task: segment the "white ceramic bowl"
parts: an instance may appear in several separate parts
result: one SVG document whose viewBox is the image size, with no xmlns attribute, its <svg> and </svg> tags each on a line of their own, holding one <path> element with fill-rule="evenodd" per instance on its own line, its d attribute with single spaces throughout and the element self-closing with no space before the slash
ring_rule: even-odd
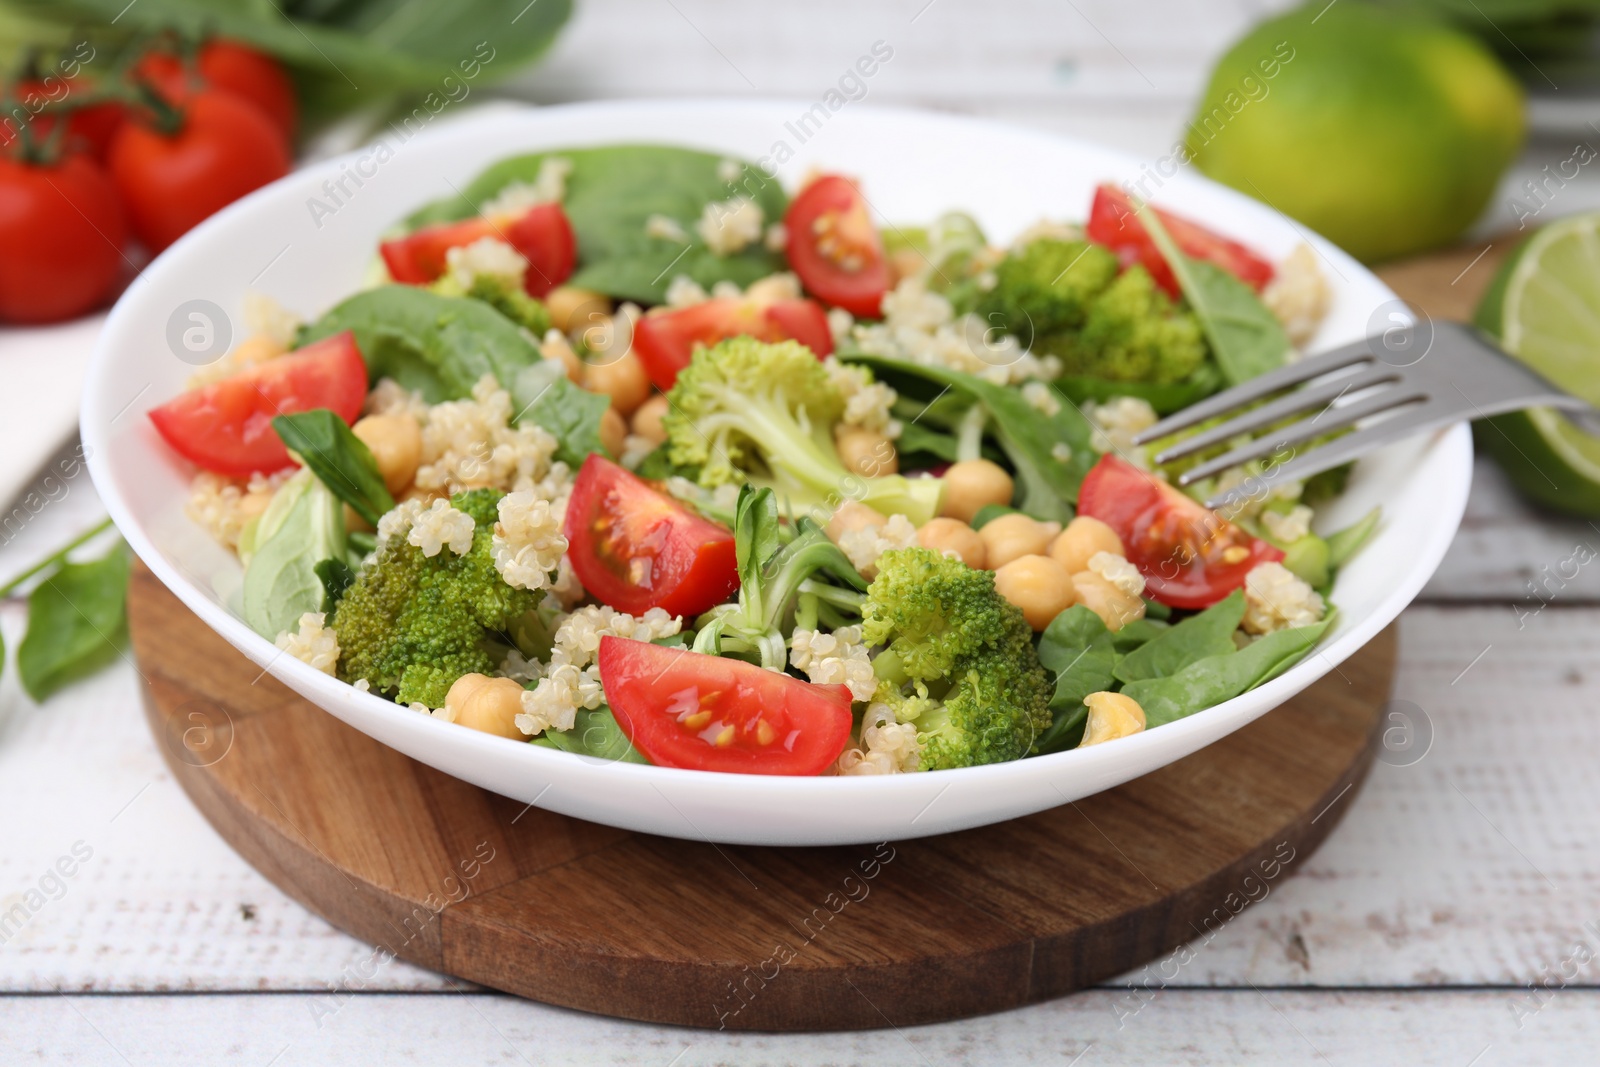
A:
<svg viewBox="0 0 1600 1067">
<path fill-rule="evenodd" d="M 392 133 L 384 153 L 361 152 L 299 171 L 220 212 L 159 257 L 113 309 L 95 355 L 81 416 L 93 480 L 123 535 L 156 575 L 211 627 L 285 684 L 348 724 L 422 762 L 501 794 L 584 819 L 659 834 L 734 843 L 797 845 L 863 843 L 954 831 L 1032 813 L 1115 786 L 1192 753 L 1267 712 L 1324 675 L 1391 622 L 1431 576 L 1457 529 L 1470 483 L 1471 447 L 1466 426 L 1390 448 L 1359 463 L 1346 495 L 1319 515 L 1322 529 L 1339 528 L 1381 503 L 1385 517 L 1376 539 L 1341 573 L 1333 596 L 1340 609 L 1338 625 L 1303 663 L 1253 692 L 1159 729 L 1089 749 L 959 771 L 892 776 L 804 779 L 714 774 L 600 761 L 507 740 L 427 718 L 339 682 L 279 652 L 228 608 L 240 581 L 238 563 L 182 514 L 191 472 L 157 437 L 143 413 L 181 390 L 194 367 L 175 356 L 166 339 L 174 312 L 191 300 L 210 300 L 237 322 L 243 295 L 256 288 L 311 318 L 359 287 L 380 233 L 421 202 L 449 194 L 494 160 L 523 151 L 624 141 L 682 144 L 756 159 L 791 151 L 778 170 L 787 188 L 814 165 L 859 175 L 873 207 L 889 220 L 925 220 L 954 207 L 972 211 L 993 239 L 1004 240 L 1039 218 L 1082 219 L 1096 182 L 1139 178 L 1141 161 L 1099 147 L 987 122 L 850 104 L 815 128 L 807 102 L 658 101 L 591 104 L 485 114 L 401 143 Z M 1148 188 L 1154 199 L 1281 258 L 1304 239 L 1316 246 L 1335 293 L 1318 345 L 1357 340 L 1393 294 L 1353 259 L 1253 200 L 1185 172 Z"/>
</svg>

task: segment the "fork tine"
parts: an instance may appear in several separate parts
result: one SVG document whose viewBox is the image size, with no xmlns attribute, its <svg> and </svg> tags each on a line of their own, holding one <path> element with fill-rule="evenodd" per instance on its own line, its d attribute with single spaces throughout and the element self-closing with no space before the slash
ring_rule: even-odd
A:
<svg viewBox="0 0 1600 1067">
<path fill-rule="evenodd" d="M 1188 407 L 1157 423 L 1134 438 L 1136 444 L 1146 443 L 1226 413 L 1276 392 L 1354 364 L 1374 361 L 1366 339 L 1358 342 L 1275 369 Z"/>
<path fill-rule="evenodd" d="M 1233 419 L 1179 441 L 1154 457 L 1156 464 L 1164 464 L 1207 449 L 1243 434 L 1252 434 L 1296 413 L 1328 405 L 1347 393 L 1356 392 L 1377 385 L 1400 380 L 1398 372 L 1392 368 L 1378 365 L 1352 375 L 1341 376 L 1329 382 L 1292 391 L 1258 408 L 1251 409 Z"/>
<path fill-rule="evenodd" d="M 1232 508 L 1253 496 L 1266 493 L 1278 485 L 1302 480 L 1350 461 L 1381 446 L 1411 435 L 1460 421 L 1462 414 L 1428 403 L 1411 411 L 1363 428 L 1313 449 L 1208 499 L 1204 506 L 1227 515 Z"/>
<path fill-rule="evenodd" d="M 1382 413 L 1403 405 L 1426 401 L 1426 394 L 1402 387 L 1386 388 L 1362 400 L 1334 408 L 1335 417 L 1325 421 L 1319 418 L 1304 419 L 1185 471 L 1177 480 L 1181 487 L 1225 470 L 1268 455 L 1279 450 L 1349 426 L 1361 419 Z"/>
</svg>

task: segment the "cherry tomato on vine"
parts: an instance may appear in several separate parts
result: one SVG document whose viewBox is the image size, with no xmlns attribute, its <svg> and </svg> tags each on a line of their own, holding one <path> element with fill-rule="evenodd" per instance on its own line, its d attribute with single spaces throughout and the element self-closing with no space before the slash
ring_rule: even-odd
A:
<svg viewBox="0 0 1600 1067">
<path fill-rule="evenodd" d="M 118 134 L 111 147 L 110 170 L 128 209 L 134 233 L 154 252 L 161 251 L 202 220 L 246 194 L 286 174 L 290 166 L 289 148 L 283 135 L 260 110 L 225 92 L 201 90 L 185 101 L 172 131 L 158 129 L 152 120 L 129 122 Z"/>
<path fill-rule="evenodd" d="M 201 84 L 235 95 L 260 109 L 287 138 L 292 138 L 297 127 L 298 107 L 292 84 L 282 66 L 269 56 L 240 43 L 219 39 L 208 42 L 199 49 L 194 69 Z M 153 52 L 142 58 L 134 69 L 134 77 L 148 80 L 174 103 L 180 103 L 189 93 L 181 58 L 166 52 Z"/>
<path fill-rule="evenodd" d="M 113 183 L 97 165 L 83 155 L 68 155 L 52 165 L 35 164 L 0 156 L 0 321 L 11 323 L 46 323 L 72 318 L 101 304 L 115 289 L 123 268 L 122 250 L 127 238 L 126 220 Z"/>
</svg>

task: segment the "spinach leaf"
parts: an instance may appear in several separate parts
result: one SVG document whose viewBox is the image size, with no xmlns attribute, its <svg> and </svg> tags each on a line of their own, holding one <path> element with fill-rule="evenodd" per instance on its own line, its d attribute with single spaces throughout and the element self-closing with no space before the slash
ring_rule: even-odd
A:
<svg viewBox="0 0 1600 1067">
<path fill-rule="evenodd" d="M 1230 699 L 1271 679 L 1299 660 L 1315 645 L 1332 622 L 1331 616 L 1308 626 L 1274 632 L 1259 638 L 1243 649 L 1207 657 L 1191 663 L 1175 674 L 1128 683 L 1121 692 L 1139 703 L 1145 712 L 1147 728 L 1159 726 Z"/>
<path fill-rule="evenodd" d="M 1227 597 L 1201 612 L 1170 627 L 1122 658 L 1115 669 L 1118 679 L 1125 683 L 1175 674 L 1195 661 L 1235 651 L 1232 635 L 1242 620 L 1245 608 L 1244 591 L 1236 590 Z"/>
<path fill-rule="evenodd" d="M 125 545 L 119 543 L 100 559 L 81 563 L 67 563 L 40 584 L 28 596 L 27 630 L 17 650 L 18 672 L 23 689 L 36 701 L 41 701 L 69 683 L 93 673 L 117 657 L 126 639 L 126 599 L 131 557 Z"/>
<path fill-rule="evenodd" d="M 609 707 L 603 706 L 596 709 L 580 709 L 576 714 L 573 729 L 566 731 L 550 730 L 531 740 L 532 744 L 608 761 L 648 764 L 647 760 L 636 750 L 621 729 Z"/>
<path fill-rule="evenodd" d="M 1171 414 L 1217 392 L 1222 386 L 1221 376 L 1209 364 L 1205 364 L 1190 377 L 1180 382 L 1162 384 L 1145 382 L 1120 381 L 1095 377 L 1063 375 L 1053 381 L 1053 388 L 1078 405 L 1088 401 L 1100 402 L 1123 396 L 1146 400 L 1159 415 Z"/>
<path fill-rule="evenodd" d="M 1091 428 L 1081 412 L 1071 403 L 1063 403 L 1054 414 L 1047 414 L 1026 401 L 1019 391 L 963 372 L 853 351 L 840 351 L 841 359 L 864 363 L 900 376 L 923 379 L 965 394 L 982 403 L 989 413 L 988 428 L 1015 469 L 1016 492 L 1013 502 L 1018 509 L 1041 521 L 1069 521 L 1073 516 L 1073 507 L 1082 479 L 1098 457 L 1090 447 Z M 1061 444 L 1070 450 L 1065 461 L 1055 454 Z"/>
<path fill-rule="evenodd" d="M 489 167 L 455 196 L 427 206 L 406 221 L 412 226 L 476 216 L 484 203 L 512 182 L 533 182 L 546 158 L 559 157 L 572 163 L 562 204 L 575 232 L 580 255 L 577 271 L 566 284 L 648 304 L 661 303 L 673 278 L 684 274 L 706 288 L 727 279 L 743 286 L 787 267 L 784 257 L 758 241 L 731 256 L 720 256 L 710 250 L 694 229 L 706 205 L 743 194 L 760 205 L 766 223 L 780 222 L 788 202 L 778 182 L 753 165 L 744 162 L 735 181 L 727 182 L 719 174 L 725 155 L 672 146 L 636 144 L 561 150 L 511 157 Z M 677 221 L 690 239 L 685 243 L 646 234 L 646 221 L 655 214 Z"/>
<path fill-rule="evenodd" d="M 371 451 L 339 416 L 329 409 L 314 409 L 309 411 L 275 417 L 272 425 L 289 450 L 331 491 L 375 528 L 380 518 L 396 505 L 386 487 Z"/>
<path fill-rule="evenodd" d="M 560 443 L 555 457 L 576 468 L 591 452 L 600 451 L 599 425 L 610 399 L 572 384 L 559 361 L 544 361 L 526 332 L 486 303 L 470 298 L 445 296 L 412 286 L 390 285 L 360 293 L 340 303 L 304 331 L 301 345 L 351 329 L 368 365 L 371 380 L 389 376 L 406 388 L 420 392 L 430 403 L 467 397 L 483 375 L 491 375 L 512 394 L 516 422 L 531 421 L 552 433 Z"/>
<path fill-rule="evenodd" d="M 178 30 L 195 39 L 218 36 L 245 41 L 293 67 L 302 108 L 312 117 L 325 117 L 354 106 L 372 105 L 377 94 L 412 93 L 427 95 L 393 126 L 402 142 L 445 107 L 464 100 L 471 91 L 512 74 L 546 50 L 571 12 L 571 0 L 541 0 L 518 13 L 499 0 L 454 0 L 446 5 L 427 0 L 266 0 L 138 0 L 20 0 L 26 13 L 80 26 L 86 22 L 156 33 Z"/>
<path fill-rule="evenodd" d="M 1248 285 L 1212 262 L 1186 257 L 1178 248 L 1155 212 L 1140 206 L 1138 216 L 1173 271 L 1188 302 L 1201 323 L 1219 368 L 1230 385 L 1237 385 L 1283 364 L 1291 346 L 1283 327 Z"/>
<path fill-rule="evenodd" d="M 1113 634 L 1114 646 L 1120 655 L 1129 653 L 1166 631 L 1168 624 L 1161 618 L 1148 616 L 1129 622 Z"/>
<path fill-rule="evenodd" d="M 541 359 L 536 347 L 516 325 L 485 303 L 465 297 L 447 297 L 414 286 L 388 285 L 356 294 L 340 303 L 303 331 L 300 346 L 350 329 L 368 365 L 370 380 L 389 377 L 433 403 L 470 396 L 473 386 L 487 374 L 509 389 L 519 372 Z"/>
<path fill-rule="evenodd" d="M 554 457 L 576 470 L 590 453 L 604 453 L 599 428 L 603 416 L 611 404 L 608 395 L 588 391 L 570 381 L 563 366 L 558 361 L 544 361 L 525 368 L 509 386 L 516 412 L 515 422 L 532 422 L 550 432 L 559 443 Z"/>
<path fill-rule="evenodd" d="M 737 569 L 740 580 L 740 601 L 750 616 L 760 618 L 766 616 L 759 598 L 765 586 L 765 568 L 782 545 L 783 539 L 780 517 L 776 497 L 771 489 L 757 489 L 747 484 L 741 487 L 736 506 L 734 527 Z"/>
<path fill-rule="evenodd" d="M 306 468 L 280 487 L 257 528 L 255 551 L 245 569 L 242 590 L 244 620 L 258 633 L 272 641 L 279 633 L 296 630 L 301 614 L 321 611 L 327 590 L 315 567 L 324 560 L 342 559 L 345 553 L 345 534 L 341 501 Z"/>
<path fill-rule="evenodd" d="M 903 461 L 905 457 L 921 454 L 932 456 L 945 462 L 955 463 L 959 458 L 959 442 L 955 436 L 932 429 L 919 423 L 903 423 L 901 434 L 895 443 L 897 453 Z"/>
<path fill-rule="evenodd" d="M 1058 615 L 1041 635 L 1038 651 L 1041 663 L 1056 676 L 1055 691 L 1050 704 L 1054 717 L 1052 724 L 1035 742 L 1035 751 L 1041 754 L 1063 750 L 1076 744 L 1088 712 L 1082 701 L 1091 693 L 1109 690 L 1116 686 L 1113 670 L 1117 658 L 1111 634 L 1098 615 L 1083 605 L 1076 605 Z"/>
<path fill-rule="evenodd" d="M 323 613 L 331 613 L 355 579 L 355 571 L 346 560 L 329 558 L 314 564 L 313 570 L 325 589 L 322 609 Z"/>
<path fill-rule="evenodd" d="M 1353 525 L 1329 535 L 1326 539 L 1328 551 L 1328 563 L 1331 568 L 1336 568 L 1347 561 L 1366 544 L 1376 530 L 1381 516 L 1381 509 L 1375 507 Z"/>
</svg>

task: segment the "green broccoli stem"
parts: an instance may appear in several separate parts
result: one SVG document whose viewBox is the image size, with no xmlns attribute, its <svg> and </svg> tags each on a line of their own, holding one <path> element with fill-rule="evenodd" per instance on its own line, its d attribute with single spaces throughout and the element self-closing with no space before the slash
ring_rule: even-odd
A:
<svg viewBox="0 0 1600 1067">
<path fill-rule="evenodd" d="M 824 442 L 791 416 L 787 409 L 764 399 L 730 395 L 724 399 L 724 410 L 700 421 L 700 430 L 715 442 L 734 432 L 754 440 L 771 477 L 771 487 L 796 510 L 831 509 L 846 499 L 854 499 L 886 515 L 903 514 L 915 525 L 921 526 L 936 515 L 943 492 L 943 483 L 937 479 L 909 479 L 901 475 L 865 476 L 846 470 L 831 443 Z"/>
</svg>

